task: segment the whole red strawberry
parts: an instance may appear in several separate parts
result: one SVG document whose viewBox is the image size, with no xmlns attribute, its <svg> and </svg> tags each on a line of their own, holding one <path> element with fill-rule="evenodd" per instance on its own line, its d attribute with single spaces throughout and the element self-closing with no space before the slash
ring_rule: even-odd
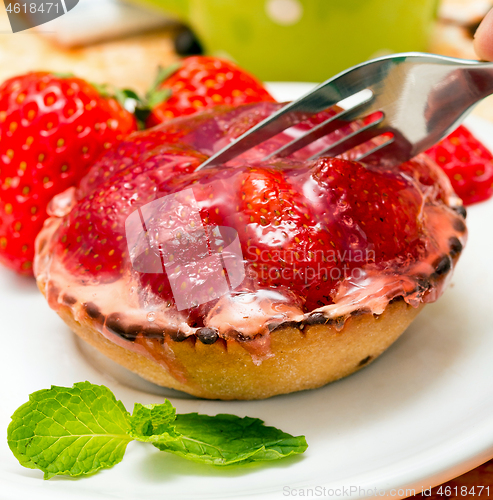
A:
<svg viewBox="0 0 493 500">
<path fill-rule="evenodd" d="M 151 113 L 146 121 L 148 128 L 179 116 L 191 114 L 201 110 L 223 104 L 235 105 L 265 101 L 275 101 L 272 97 L 258 80 L 233 63 L 216 57 L 200 56 L 195 56 L 184 59 L 181 63 L 161 72 L 154 87 L 148 95 Z"/>
<path fill-rule="evenodd" d="M 80 78 L 59 76 L 43 72 L 35 72 L 9 79 L 0 86 L 0 261 L 17 272 L 28 275 L 32 274 L 32 263 L 34 252 L 34 240 L 47 216 L 46 207 L 51 198 L 79 181 L 98 156 L 125 135 L 136 130 L 136 121 L 133 115 L 124 109 L 114 98 L 102 94 L 93 86 Z"/>
<path fill-rule="evenodd" d="M 493 194 L 493 156 L 490 151 L 463 126 L 459 126 L 455 131 L 426 152 L 447 174 L 456 193 L 463 201 L 466 206 L 490 198 Z"/>
</svg>

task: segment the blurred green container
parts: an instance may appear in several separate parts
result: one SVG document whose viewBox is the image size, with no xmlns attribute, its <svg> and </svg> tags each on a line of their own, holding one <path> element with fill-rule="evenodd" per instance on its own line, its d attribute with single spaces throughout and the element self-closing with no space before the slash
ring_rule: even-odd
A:
<svg viewBox="0 0 493 500">
<path fill-rule="evenodd" d="M 438 0 L 140 0 L 141 3 L 157 6 L 191 26 L 208 54 L 229 57 L 261 79 L 271 81 L 323 81 L 341 70 L 370 58 L 394 52 L 426 50 L 428 40 L 434 21 Z"/>
</svg>

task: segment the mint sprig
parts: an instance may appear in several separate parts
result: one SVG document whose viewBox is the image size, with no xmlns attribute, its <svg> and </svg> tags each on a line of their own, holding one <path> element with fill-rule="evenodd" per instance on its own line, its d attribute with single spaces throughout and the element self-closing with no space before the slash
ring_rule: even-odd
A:
<svg viewBox="0 0 493 500">
<path fill-rule="evenodd" d="M 150 443 L 162 451 L 170 452 L 194 461 L 215 465 L 243 464 L 254 461 L 276 460 L 290 455 L 302 453 L 307 449 L 307 444 L 303 436 L 294 437 L 273 427 L 266 427 L 261 419 L 223 414 L 210 416 L 194 413 L 177 415 L 176 410 L 167 399 L 163 404 L 147 405 L 136 404 L 132 416 L 127 412 L 122 402 L 117 400 L 108 388 L 81 381 L 70 388 L 54 386 L 31 394 L 29 401 L 17 409 L 8 428 L 8 445 L 23 467 L 42 469 L 45 479 L 58 475 L 80 476 L 94 473 L 100 469 L 111 467 L 122 460 L 127 444 L 133 440 Z"/>
</svg>

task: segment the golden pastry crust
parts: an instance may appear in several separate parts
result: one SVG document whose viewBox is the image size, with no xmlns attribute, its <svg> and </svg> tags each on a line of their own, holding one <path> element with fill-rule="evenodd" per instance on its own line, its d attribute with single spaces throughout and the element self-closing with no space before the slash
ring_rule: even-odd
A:
<svg viewBox="0 0 493 500">
<path fill-rule="evenodd" d="M 164 366 L 143 355 L 115 344 L 100 333 L 93 319 L 87 316 L 77 322 L 70 307 L 65 306 L 59 307 L 58 314 L 76 334 L 111 359 L 148 380 L 159 385 L 183 391 L 198 397 L 227 400 L 239 400 L 262 399 L 281 394 L 316 388 L 344 377 L 366 366 L 386 350 L 405 330 L 423 307 L 413 308 L 400 298 L 390 303 L 381 316 L 365 313 L 349 317 L 341 330 L 332 322 L 312 325 L 282 326 L 270 333 L 271 351 L 275 355 L 256 366 L 251 355 L 238 340 L 220 340 L 213 344 L 203 344 L 194 337 L 179 342 L 166 338 L 166 349 L 170 348 L 175 364 L 185 376 L 179 380 Z"/>
</svg>

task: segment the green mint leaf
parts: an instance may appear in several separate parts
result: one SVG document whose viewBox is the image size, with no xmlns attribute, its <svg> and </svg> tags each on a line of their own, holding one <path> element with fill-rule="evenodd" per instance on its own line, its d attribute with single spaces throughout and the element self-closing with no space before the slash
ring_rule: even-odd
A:
<svg viewBox="0 0 493 500">
<path fill-rule="evenodd" d="M 131 436 L 138 440 L 149 442 L 162 451 L 170 452 L 197 462 L 219 465 L 242 464 L 255 461 L 276 460 L 290 455 L 303 453 L 308 447 L 304 436 L 294 437 L 275 428 L 265 426 L 262 420 L 248 417 L 241 418 L 233 415 L 221 414 L 212 417 L 195 413 L 177 415 L 172 421 L 168 412 L 159 405 L 150 405 L 146 407 L 140 407 L 137 412 L 139 416 L 138 424 L 132 425 Z"/>
<path fill-rule="evenodd" d="M 211 464 L 224 465 L 257 461 L 276 460 L 290 455 L 303 453 L 308 447 L 304 436 L 295 437 L 274 427 L 265 426 L 263 420 L 247 417 L 241 418 L 237 416 L 228 414 L 219 414 L 213 417 L 194 413 L 178 415 L 174 423 L 175 427 L 175 432 L 182 435 L 181 442 L 177 441 L 170 442 L 168 450 L 190 459 Z"/>
<path fill-rule="evenodd" d="M 131 89 L 123 89 L 121 90 L 125 97 L 128 98 L 132 99 L 136 101 L 140 101 L 140 97 L 139 96 L 136 92 Z"/>
<path fill-rule="evenodd" d="M 167 399 L 163 404 L 142 405 L 138 403 L 135 404 L 133 413 L 130 419 L 130 429 L 129 434 L 136 439 L 145 442 L 149 441 L 149 438 L 153 439 L 153 436 L 160 435 L 171 432 L 172 434 L 174 428 L 172 424 L 176 417 L 176 410 Z"/>
<path fill-rule="evenodd" d="M 110 467 L 121 461 L 127 445 L 132 439 L 127 433 L 130 427 L 129 415 L 121 401 L 117 401 L 112 392 L 105 387 L 82 382 L 76 384 L 71 388 L 53 386 L 49 389 L 38 391 L 30 395 L 29 401 L 16 410 L 7 431 L 7 438 L 10 449 L 22 465 L 29 468 L 37 468 L 43 470 L 45 479 L 61 474 L 75 476 L 90 474 L 102 468 Z"/>
</svg>

